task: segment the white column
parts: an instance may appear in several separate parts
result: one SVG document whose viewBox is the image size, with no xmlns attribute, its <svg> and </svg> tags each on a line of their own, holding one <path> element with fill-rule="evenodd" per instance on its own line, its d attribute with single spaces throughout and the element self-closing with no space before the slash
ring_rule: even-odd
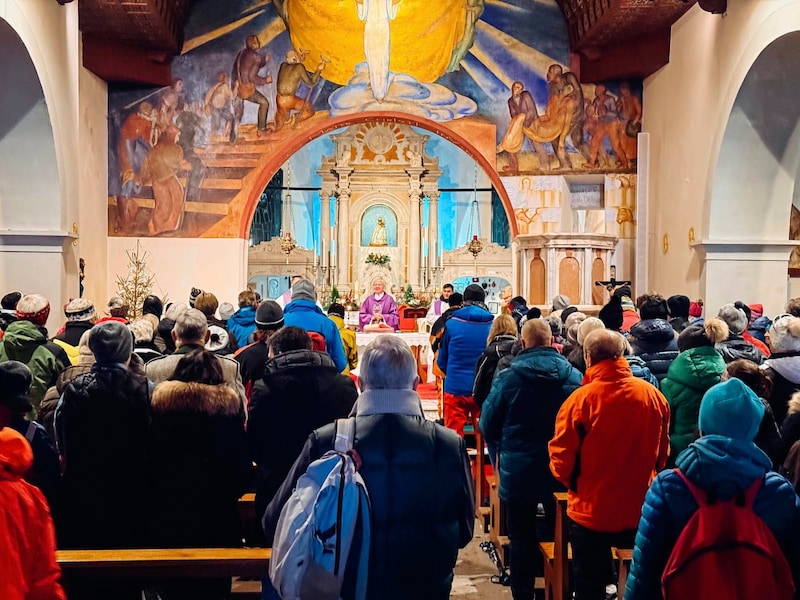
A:
<svg viewBox="0 0 800 600">
<path fill-rule="evenodd" d="M 409 192 L 410 209 L 409 238 L 409 257 L 408 274 L 409 282 L 413 285 L 418 285 L 420 277 L 420 255 L 421 233 L 421 223 L 420 218 L 421 198 L 419 190 L 413 190 Z"/>
<path fill-rule="evenodd" d="M 320 191 L 321 206 L 320 225 L 320 242 L 321 266 L 325 268 L 330 266 L 330 197 L 332 193 L 330 189 L 324 188 Z"/>
<path fill-rule="evenodd" d="M 428 238 L 428 268 L 431 269 L 438 267 L 438 258 L 439 248 L 438 241 L 439 237 L 438 214 L 438 202 L 440 194 L 436 191 L 429 194 L 429 215 Z M 433 271 L 429 271 L 431 278 L 433 282 Z"/>
<path fill-rule="evenodd" d="M 340 190 L 338 198 L 337 229 L 337 258 L 338 276 L 337 278 L 340 289 L 349 284 L 350 251 L 349 238 L 349 210 L 350 198 L 349 191 Z"/>
</svg>

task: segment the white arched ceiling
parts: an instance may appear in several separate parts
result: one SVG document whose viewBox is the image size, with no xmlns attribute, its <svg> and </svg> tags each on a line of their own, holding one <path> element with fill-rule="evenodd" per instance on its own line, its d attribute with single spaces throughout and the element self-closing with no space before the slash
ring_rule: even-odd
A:
<svg viewBox="0 0 800 600">
<path fill-rule="evenodd" d="M 0 88 L 0 185 L 0 229 L 51 231 L 60 230 L 62 210 L 58 172 L 52 126 L 40 81 L 29 54 L 21 39 L 6 21 L 0 19 L 0 80 L 3 84 Z"/>
<path fill-rule="evenodd" d="M 792 32 L 779 37 L 764 49 L 752 65 L 741 86 L 734 102 L 723 137 L 712 187 L 708 238 L 720 240 L 726 239 L 776 241 L 787 239 L 789 218 L 800 155 L 800 135 L 798 128 L 800 109 L 800 32 Z"/>
</svg>

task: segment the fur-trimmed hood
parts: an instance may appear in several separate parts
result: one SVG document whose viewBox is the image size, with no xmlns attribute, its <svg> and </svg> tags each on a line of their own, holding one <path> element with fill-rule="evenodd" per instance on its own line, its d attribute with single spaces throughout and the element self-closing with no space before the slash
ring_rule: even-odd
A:
<svg viewBox="0 0 800 600">
<path fill-rule="evenodd" d="M 152 396 L 152 410 L 156 415 L 171 412 L 204 413 L 210 416 L 216 416 L 231 417 L 240 415 L 242 410 L 242 402 L 235 390 L 226 384 L 211 385 L 170 380 L 157 385 Z"/>
<path fill-rule="evenodd" d="M 795 414 L 796 413 L 800 413 L 800 392 L 796 392 L 796 393 L 792 395 L 788 402 L 788 406 L 787 415 Z"/>
</svg>

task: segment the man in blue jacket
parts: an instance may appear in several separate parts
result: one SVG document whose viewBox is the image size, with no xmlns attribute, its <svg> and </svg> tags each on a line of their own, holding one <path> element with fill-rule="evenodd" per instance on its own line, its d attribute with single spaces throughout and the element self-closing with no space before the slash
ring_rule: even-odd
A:
<svg viewBox="0 0 800 600">
<path fill-rule="evenodd" d="M 348 364 L 340 334 L 335 323 L 327 317 L 320 307 L 316 303 L 316 294 L 314 286 L 309 280 L 301 279 L 292 285 L 292 291 L 291 302 L 284 307 L 284 326 L 294 326 L 302 328 L 309 332 L 316 332 L 324 337 L 327 351 L 339 372 L 343 371 Z"/>
<path fill-rule="evenodd" d="M 543 503 L 551 540 L 555 519 L 555 507 L 553 492 L 565 489 L 550 473 L 548 443 L 554 434 L 556 416 L 564 400 L 581 385 L 582 375 L 552 345 L 552 331 L 548 323 L 541 319 L 531 319 L 524 324 L 521 334 L 522 351 L 514 357 L 510 367 L 496 375 L 489 395 L 483 406 L 479 424 L 488 445 L 499 445 L 500 497 L 506 502 L 506 523 L 511 544 L 511 587 L 514 600 L 533 600 L 536 559 L 538 555 L 538 541 L 536 527 L 537 504 Z"/>
<path fill-rule="evenodd" d="M 478 284 L 471 284 L 463 291 L 464 306 L 455 312 L 447 322 L 440 346 L 437 364 L 445 375 L 444 386 L 444 424 L 463 436 L 465 426 L 471 416 L 472 425 L 476 427 L 480 409 L 474 402 L 472 395 L 475 367 L 480 356 L 486 348 L 488 335 L 493 321 L 493 316 L 484 304 L 485 292 Z"/>
</svg>

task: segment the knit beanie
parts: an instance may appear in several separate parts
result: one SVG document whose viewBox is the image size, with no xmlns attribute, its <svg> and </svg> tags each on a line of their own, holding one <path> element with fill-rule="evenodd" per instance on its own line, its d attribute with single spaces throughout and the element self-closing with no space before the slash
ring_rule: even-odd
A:
<svg viewBox="0 0 800 600">
<path fill-rule="evenodd" d="M 96 317 L 95 307 L 91 301 L 85 298 L 75 298 L 68 303 L 64 308 L 64 311 L 67 321 L 89 321 Z"/>
<path fill-rule="evenodd" d="M 14 310 L 22 295 L 20 292 L 10 292 L 2 297 L 0 300 L 0 308 L 7 310 Z"/>
<path fill-rule="evenodd" d="M 702 301 L 694 301 L 690 302 L 689 315 L 691 317 L 697 318 L 702 316 L 703 305 Z"/>
<path fill-rule="evenodd" d="M 702 435 L 717 435 L 742 441 L 752 442 L 759 428 L 765 410 L 764 406 L 754 392 L 739 379 L 732 378 L 713 386 L 705 393 L 700 404 L 698 425 Z"/>
<path fill-rule="evenodd" d="M 573 306 L 569 306 L 561 311 L 560 318 L 565 325 L 568 317 L 572 314 L 578 312 L 577 307 Z"/>
<path fill-rule="evenodd" d="M 616 331 L 622 327 L 623 321 L 623 315 L 621 301 L 621 297 L 614 295 L 612 295 L 608 302 L 599 312 L 598 316 L 605 326 L 608 329 Z"/>
<path fill-rule="evenodd" d="M 160 320 L 163 312 L 163 303 L 157 296 L 153 295 L 148 295 L 145 299 L 142 306 L 142 314 L 151 314 L 155 316 Z"/>
<path fill-rule="evenodd" d="M 189 299 L 189 305 L 191 308 L 195 308 L 196 300 L 201 293 L 204 293 L 201 289 L 193 287 L 190 292 Z"/>
<path fill-rule="evenodd" d="M 283 311 L 280 306 L 275 301 L 269 300 L 265 300 L 260 303 L 256 311 L 255 322 L 258 329 L 269 330 L 276 330 L 282 327 L 284 323 L 284 316 Z"/>
<path fill-rule="evenodd" d="M 681 317 L 688 319 L 689 315 L 690 299 L 684 295 L 672 295 L 667 300 L 667 304 L 669 311 L 669 315 L 674 318 Z"/>
<path fill-rule="evenodd" d="M 485 298 L 485 291 L 480 285 L 476 284 L 471 284 L 466 287 L 463 293 L 463 297 L 465 302 L 469 301 L 478 302 L 483 302 Z"/>
<path fill-rule="evenodd" d="M 745 312 L 741 309 L 736 307 L 733 303 L 722 305 L 717 316 L 726 322 L 729 328 L 731 334 L 737 335 L 742 333 L 746 328 L 748 324 L 748 320 Z"/>
<path fill-rule="evenodd" d="M 552 303 L 552 311 L 567 309 L 566 308 L 572 304 L 568 296 L 561 294 L 554 296 Z"/>
<path fill-rule="evenodd" d="M 209 292 L 202 292 L 194 299 L 194 308 L 204 313 L 207 317 L 214 316 L 219 305 L 218 300 L 215 295 Z"/>
<path fill-rule="evenodd" d="M 44 326 L 48 318 L 50 310 L 50 305 L 48 300 L 39 294 L 26 295 L 21 297 L 16 306 L 16 315 L 19 320 L 27 320 L 38 326 Z"/>
<path fill-rule="evenodd" d="M 296 282 L 291 288 L 292 292 L 291 297 L 291 301 L 300 300 L 307 300 L 312 302 L 316 302 L 316 294 L 314 286 L 310 281 L 304 279 Z"/>
<path fill-rule="evenodd" d="M 564 322 L 566 330 L 573 326 L 579 324 L 587 318 L 587 314 L 577 311 L 570 313 L 567 317 Z"/>
<path fill-rule="evenodd" d="M 764 315 L 763 306 L 762 304 L 751 304 L 747 306 L 751 311 L 749 324 L 748 326 L 752 325 L 753 322 Z"/>
<path fill-rule="evenodd" d="M 639 313 L 642 320 L 661 319 L 667 319 L 669 315 L 668 306 L 665 300 L 659 297 L 650 297 L 641 304 L 639 311 Z"/>
<path fill-rule="evenodd" d="M 134 338 L 134 343 L 148 343 L 153 341 L 155 330 L 151 321 L 146 318 L 138 318 L 128 324 L 128 326 Z"/>
<path fill-rule="evenodd" d="M 586 337 L 590 332 L 598 329 L 602 329 L 606 327 L 603 321 L 596 317 L 588 317 L 579 324 L 577 334 L 577 341 L 580 346 L 582 346 Z"/>
<path fill-rule="evenodd" d="M 189 309 L 186 304 L 181 302 L 177 302 L 168 305 L 164 314 L 164 318 L 169 320 L 176 321 L 178 317 Z"/>
<path fill-rule="evenodd" d="M 230 302 L 224 302 L 219 305 L 219 310 L 220 320 L 227 321 L 236 311 L 235 307 Z"/>
<path fill-rule="evenodd" d="M 457 292 L 453 292 L 450 296 L 447 301 L 449 307 L 454 307 L 459 306 L 463 304 L 464 299 L 462 294 Z"/>
<path fill-rule="evenodd" d="M 800 318 L 789 315 L 782 315 L 773 322 L 772 326 L 769 330 L 769 338 L 772 346 L 775 352 L 793 352 L 800 351 Z"/>
<path fill-rule="evenodd" d="M 14 414 L 21 414 L 30 411 L 32 407 L 28 397 L 32 381 L 32 374 L 28 366 L 21 362 L 14 360 L 8 360 L 0 364 L 0 404 L 4 405 L 10 409 Z"/>
<path fill-rule="evenodd" d="M 127 318 L 129 307 L 126 301 L 120 297 L 112 297 L 108 303 L 108 314 L 117 318 Z"/>
<path fill-rule="evenodd" d="M 683 352 L 690 349 L 705 346 L 713 346 L 727 339 L 729 335 L 729 329 L 727 324 L 723 320 L 716 318 L 712 318 L 701 324 L 694 324 L 689 326 L 680 333 L 678 337 L 677 344 L 679 351 Z"/>
<path fill-rule="evenodd" d="M 334 315 L 338 316 L 343 319 L 345 315 L 345 310 L 343 305 L 338 303 L 332 303 L 328 309 L 328 315 Z"/>
<path fill-rule="evenodd" d="M 133 335 L 126 325 L 117 321 L 106 321 L 94 326 L 90 331 L 89 346 L 98 364 L 110 364 L 125 363 L 130 358 L 133 348 Z"/>
</svg>

